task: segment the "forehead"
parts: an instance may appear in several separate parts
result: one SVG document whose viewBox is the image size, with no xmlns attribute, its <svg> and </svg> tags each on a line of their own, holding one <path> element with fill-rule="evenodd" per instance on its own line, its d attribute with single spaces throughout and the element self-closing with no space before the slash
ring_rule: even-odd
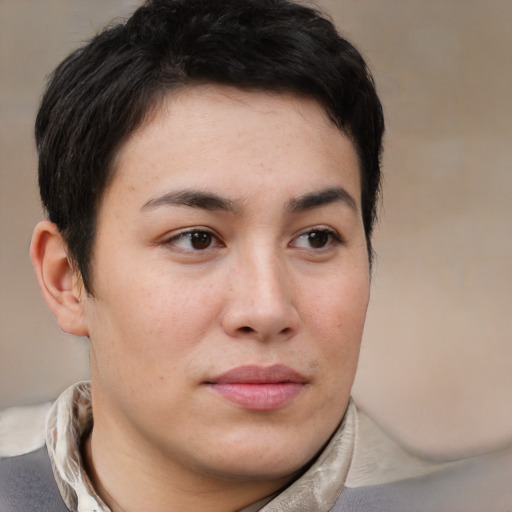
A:
<svg viewBox="0 0 512 512">
<path fill-rule="evenodd" d="M 143 125 L 130 136 L 121 147 L 115 159 L 113 182 L 109 188 L 114 189 L 130 187 L 165 188 L 194 186 L 239 192 L 248 194 L 252 191 L 266 192 L 293 188 L 294 183 L 300 188 L 329 186 L 334 175 L 341 179 L 359 201 L 359 162 L 352 143 L 330 120 L 322 106 L 315 100 L 294 95 L 257 91 L 245 91 L 227 86 L 205 85 L 189 87 L 167 95 L 156 107 Z"/>
</svg>

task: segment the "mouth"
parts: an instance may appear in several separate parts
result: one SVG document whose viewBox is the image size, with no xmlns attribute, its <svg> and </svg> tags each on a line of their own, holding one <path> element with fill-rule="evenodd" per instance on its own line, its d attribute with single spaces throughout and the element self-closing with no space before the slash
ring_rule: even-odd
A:
<svg viewBox="0 0 512 512">
<path fill-rule="evenodd" d="M 279 409 L 291 403 L 304 389 L 308 383 L 306 378 L 296 371 L 285 365 L 278 364 L 266 367 L 253 365 L 242 366 L 230 370 L 205 383 L 210 389 L 224 399 L 242 408 L 250 410 L 266 411 Z"/>
</svg>

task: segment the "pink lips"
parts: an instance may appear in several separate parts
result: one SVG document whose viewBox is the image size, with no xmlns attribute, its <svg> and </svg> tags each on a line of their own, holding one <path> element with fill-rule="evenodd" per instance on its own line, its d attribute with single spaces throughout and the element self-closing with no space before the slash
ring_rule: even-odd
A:
<svg viewBox="0 0 512 512">
<path fill-rule="evenodd" d="M 213 379 L 207 383 L 211 389 L 227 400 L 243 408 L 253 410 L 273 410 L 285 406 L 301 393 L 307 383 L 306 379 L 296 371 L 284 365 L 274 365 L 267 367 L 249 365 L 235 368 Z"/>
</svg>

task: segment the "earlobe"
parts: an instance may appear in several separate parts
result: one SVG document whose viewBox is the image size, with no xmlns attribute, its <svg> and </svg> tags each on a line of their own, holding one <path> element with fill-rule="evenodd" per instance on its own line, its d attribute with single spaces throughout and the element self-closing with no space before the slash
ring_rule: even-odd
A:
<svg viewBox="0 0 512 512">
<path fill-rule="evenodd" d="M 84 312 L 84 305 L 81 299 L 85 299 L 85 291 L 68 257 L 65 243 L 56 225 L 48 221 L 43 221 L 37 224 L 33 234 L 30 250 L 30 255 L 42 294 L 46 302 L 57 319 L 60 328 L 65 332 L 79 336 L 87 336 L 88 332 Z"/>
</svg>

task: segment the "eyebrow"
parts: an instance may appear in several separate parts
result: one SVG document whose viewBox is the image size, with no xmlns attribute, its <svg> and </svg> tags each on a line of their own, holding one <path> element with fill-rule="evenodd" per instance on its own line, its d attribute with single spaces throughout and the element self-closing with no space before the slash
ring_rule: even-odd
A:
<svg viewBox="0 0 512 512">
<path fill-rule="evenodd" d="M 142 206 L 142 210 L 148 210 L 164 206 L 185 206 L 193 208 L 197 208 L 209 211 L 221 211 L 229 213 L 236 213 L 240 211 L 240 207 L 236 202 L 220 196 L 214 193 L 195 190 L 186 189 L 184 190 L 170 191 L 162 195 L 153 198 L 148 201 Z M 355 200 L 343 187 L 330 187 L 325 189 L 305 194 L 289 201 L 286 210 L 292 213 L 300 213 L 334 203 L 341 203 L 346 205 L 357 214 L 358 208 Z"/>
<path fill-rule="evenodd" d="M 232 201 L 213 193 L 194 190 L 179 190 L 177 191 L 171 191 L 160 196 L 151 199 L 144 204 L 142 208 L 143 210 L 156 208 L 162 206 L 187 206 L 193 208 L 198 208 L 210 211 L 223 211 L 231 213 L 235 213 L 239 210 L 238 206 Z"/>
<path fill-rule="evenodd" d="M 358 214 L 358 208 L 355 200 L 343 187 L 330 187 L 325 189 L 305 194 L 291 200 L 288 205 L 288 210 L 293 213 L 297 213 L 328 205 L 334 203 L 342 203 L 349 207 L 354 213 Z"/>
</svg>

